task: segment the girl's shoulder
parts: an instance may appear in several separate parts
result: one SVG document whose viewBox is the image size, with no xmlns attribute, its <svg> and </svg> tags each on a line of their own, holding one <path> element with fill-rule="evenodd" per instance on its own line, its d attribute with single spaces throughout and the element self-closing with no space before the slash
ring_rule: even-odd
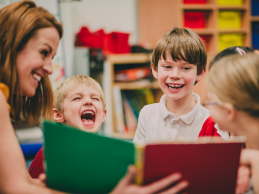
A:
<svg viewBox="0 0 259 194">
<path fill-rule="evenodd" d="M 8 86 L 3 83 L 0 82 L 0 89 L 3 93 L 6 99 L 7 101 L 9 97 L 9 90 Z M 10 107 L 8 103 L 7 105 L 8 105 L 9 112 L 10 111 Z"/>
</svg>

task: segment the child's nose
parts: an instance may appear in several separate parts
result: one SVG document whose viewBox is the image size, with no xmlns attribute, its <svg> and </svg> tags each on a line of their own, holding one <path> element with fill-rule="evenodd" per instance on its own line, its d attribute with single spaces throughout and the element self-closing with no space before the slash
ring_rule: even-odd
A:
<svg viewBox="0 0 259 194">
<path fill-rule="evenodd" d="M 84 105 L 92 105 L 92 101 L 90 97 L 86 97 L 84 100 Z"/>
<path fill-rule="evenodd" d="M 180 76 L 180 72 L 177 68 L 173 68 L 171 72 L 170 73 L 170 78 L 175 79 L 179 78 Z"/>
</svg>

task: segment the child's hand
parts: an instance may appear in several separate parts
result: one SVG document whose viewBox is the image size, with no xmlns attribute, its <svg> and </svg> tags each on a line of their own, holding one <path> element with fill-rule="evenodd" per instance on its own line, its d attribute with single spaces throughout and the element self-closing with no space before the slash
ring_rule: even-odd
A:
<svg viewBox="0 0 259 194">
<path fill-rule="evenodd" d="M 139 186 L 133 183 L 137 171 L 135 166 L 130 166 L 126 175 L 121 180 L 111 193 L 112 194 L 133 194 L 131 193 L 137 194 L 141 194 L 146 193 L 144 194 L 152 193 L 156 193 L 166 188 L 172 184 L 180 180 L 181 179 L 181 175 L 179 173 L 175 173 L 167 177 L 148 185 L 144 186 Z M 163 194 L 176 193 L 180 192 L 182 190 L 188 186 L 188 182 L 186 181 L 181 181 L 176 185 L 162 192 Z"/>
<path fill-rule="evenodd" d="M 240 165 L 239 169 L 238 170 L 237 178 L 236 189 L 235 193 L 237 194 L 241 194 L 246 192 L 248 190 L 249 186 L 249 181 L 251 172 L 249 167 L 248 167 L 244 165 Z"/>
<path fill-rule="evenodd" d="M 243 165 L 249 166 L 251 167 L 251 171 L 253 186 L 254 193 L 259 193 L 259 150 L 253 149 L 243 149 L 241 153 L 240 162 Z"/>
</svg>

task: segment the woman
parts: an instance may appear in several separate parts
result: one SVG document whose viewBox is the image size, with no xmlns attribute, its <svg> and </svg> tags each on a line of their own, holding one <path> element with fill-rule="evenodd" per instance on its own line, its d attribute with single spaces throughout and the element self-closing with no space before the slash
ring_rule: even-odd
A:
<svg viewBox="0 0 259 194">
<path fill-rule="evenodd" d="M 36 7 L 35 3 L 31 1 L 21 1 L 10 5 L 0 10 L 0 108 L 0 181 L 0 193 L 59 193 L 49 189 L 40 180 L 31 178 L 27 171 L 23 155 L 16 137 L 11 123 L 11 119 L 18 122 L 35 123 L 39 123 L 40 116 L 50 119 L 52 119 L 53 98 L 51 84 L 48 75 L 52 74 L 52 59 L 56 54 L 59 42 L 62 36 L 62 27 L 50 13 L 41 7 Z M 128 173 L 122 180 L 115 189 L 113 193 L 125 193 L 129 192 L 134 193 L 146 193 L 157 192 L 175 182 L 180 180 L 180 174 L 175 174 L 156 182 L 149 186 L 141 187 L 132 184 L 136 169 L 132 166 Z M 187 182 L 181 182 L 174 187 L 167 190 L 169 192 L 178 192 L 187 186 Z"/>
</svg>

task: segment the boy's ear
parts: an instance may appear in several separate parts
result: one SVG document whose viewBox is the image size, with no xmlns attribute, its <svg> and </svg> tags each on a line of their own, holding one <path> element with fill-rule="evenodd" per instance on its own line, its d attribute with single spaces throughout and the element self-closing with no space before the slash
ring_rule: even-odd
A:
<svg viewBox="0 0 259 194">
<path fill-rule="evenodd" d="M 55 108 L 53 108 L 54 118 L 55 121 L 58 122 L 62 123 L 65 122 L 65 119 L 61 113 Z"/>
<path fill-rule="evenodd" d="M 153 76 L 157 79 L 158 77 L 158 73 L 155 69 L 152 63 L 151 67 Z"/>
<path fill-rule="evenodd" d="M 203 77 L 205 73 L 205 72 L 204 68 L 201 73 L 197 76 L 196 81 L 199 82 Z"/>
<path fill-rule="evenodd" d="M 102 122 L 104 122 L 106 117 L 107 111 L 105 108 L 104 111 Z"/>
</svg>

